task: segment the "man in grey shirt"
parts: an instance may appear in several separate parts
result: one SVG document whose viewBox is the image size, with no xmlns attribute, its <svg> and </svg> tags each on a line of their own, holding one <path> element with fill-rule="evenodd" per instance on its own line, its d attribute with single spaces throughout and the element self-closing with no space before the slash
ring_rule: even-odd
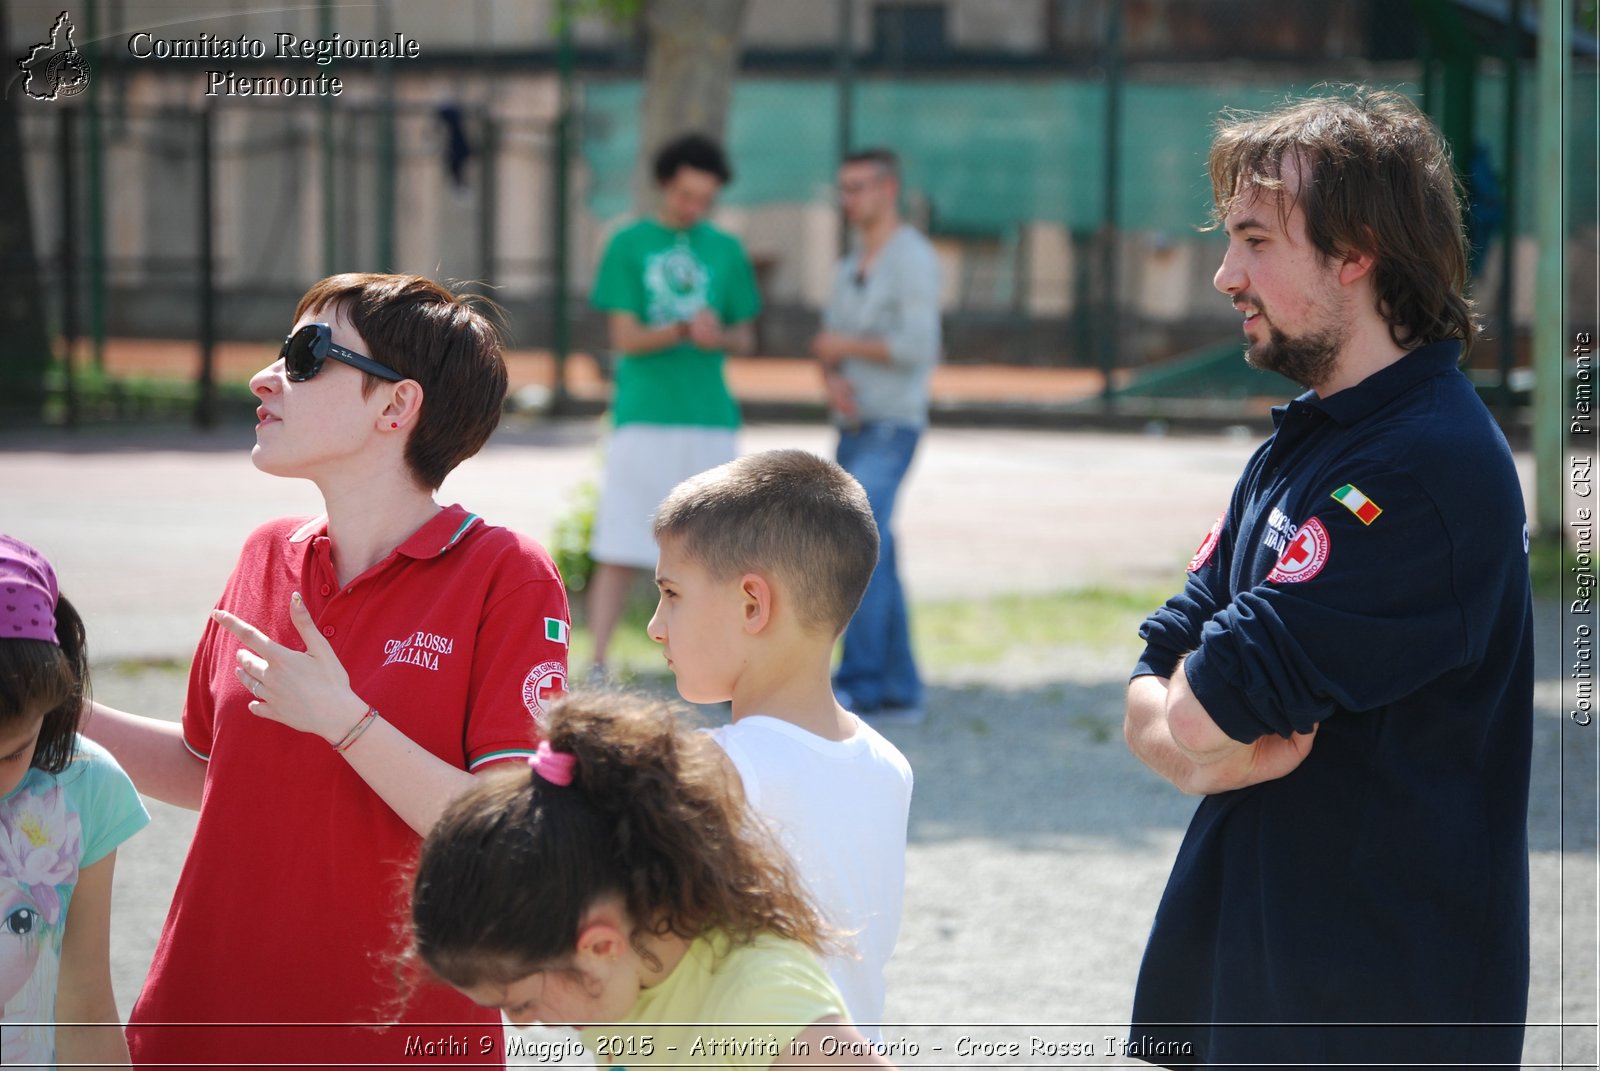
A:
<svg viewBox="0 0 1600 1071">
<path fill-rule="evenodd" d="M 822 367 L 831 409 L 840 432 L 837 459 L 865 488 L 880 532 L 880 559 L 860 606 L 845 631 L 842 661 L 834 681 L 841 704 L 873 723 L 914 723 L 922 719 L 922 684 L 911 649 L 905 601 L 896 567 L 895 544 L 890 525 L 896 497 L 927 420 L 929 379 L 941 352 L 937 255 L 926 238 L 899 217 L 899 162 L 891 150 L 876 148 L 850 153 L 839 168 L 839 191 L 843 210 L 856 235 L 854 246 L 837 268 L 821 331 L 812 342 L 812 351 Z"/>
</svg>

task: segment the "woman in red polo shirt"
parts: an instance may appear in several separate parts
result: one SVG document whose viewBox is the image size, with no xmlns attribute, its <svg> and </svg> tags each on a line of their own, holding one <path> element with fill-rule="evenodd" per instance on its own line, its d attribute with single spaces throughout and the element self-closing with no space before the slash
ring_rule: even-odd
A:
<svg viewBox="0 0 1600 1071">
<path fill-rule="evenodd" d="M 201 813 L 144 990 L 130 1017 L 130 1048 L 136 1064 L 352 1064 L 503 1061 L 499 1017 L 439 985 L 415 989 L 393 1029 L 399 985 L 390 959 L 404 915 L 406 876 L 424 832 L 477 772 L 501 760 L 527 758 L 538 742 L 537 715 L 565 686 L 569 610 L 557 570 L 538 543 L 433 498 L 446 474 L 481 447 L 498 421 L 507 383 L 498 330 L 472 303 L 418 276 L 348 274 L 319 281 L 301 300 L 279 358 L 250 380 L 259 402 L 253 463 L 270 475 L 311 479 L 324 496 L 324 516 L 273 520 L 251 534 L 197 647 L 181 725 L 95 706 L 88 733 L 112 749 L 143 793 Z"/>
</svg>

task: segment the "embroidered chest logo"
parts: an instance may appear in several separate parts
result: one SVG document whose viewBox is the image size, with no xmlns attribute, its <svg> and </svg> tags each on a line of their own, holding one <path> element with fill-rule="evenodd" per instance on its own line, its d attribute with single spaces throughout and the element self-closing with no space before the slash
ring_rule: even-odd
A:
<svg viewBox="0 0 1600 1071">
<path fill-rule="evenodd" d="M 1290 541 L 1296 536 L 1298 529 L 1282 511 L 1275 507 L 1270 512 L 1268 519 L 1268 527 L 1261 540 L 1262 545 L 1281 554 L 1288 546 Z"/>
<path fill-rule="evenodd" d="M 384 642 L 385 657 L 384 666 L 399 662 L 418 666 L 431 671 L 437 671 L 440 667 L 440 659 L 453 653 L 453 639 L 420 630 L 410 635 Z"/>
<path fill-rule="evenodd" d="M 1193 573 L 1204 567 L 1211 558 L 1219 541 L 1225 514 L 1218 517 L 1209 532 L 1195 552 L 1187 568 L 1188 572 Z"/>
<path fill-rule="evenodd" d="M 1281 554 L 1275 567 L 1268 573 L 1266 580 L 1276 582 L 1301 582 L 1309 580 L 1319 573 L 1328 560 L 1331 547 L 1328 532 L 1319 520 L 1313 517 L 1300 526 Z"/>
</svg>

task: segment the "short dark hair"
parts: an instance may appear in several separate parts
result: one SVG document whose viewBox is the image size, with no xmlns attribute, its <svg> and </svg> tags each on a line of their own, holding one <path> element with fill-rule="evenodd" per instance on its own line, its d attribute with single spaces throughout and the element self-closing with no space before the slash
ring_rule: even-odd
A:
<svg viewBox="0 0 1600 1071">
<path fill-rule="evenodd" d="M 349 273 L 327 277 L 311 287 L 297 304 L 295 320 L 313 311 L 340 309 L 370 349 L 369 356 L 418 382 L 423 390 L 423 408 L 406 444 L 405 460 L 417 482 L 431 491 L 462 461 L 478 452 L 499 422 L 508 384 L 501 332 L 486 310 L 494 311 L 493 303 L 474 295 L 453 293 L 441 284 L 418 275 Z M 369 394 L 382 381 L 366 373 L 362 391 Z"/>
<path fill-rule="evenodd" d="M 685 554 L 721 579 L 754 570 L 775 573 L 791 593 L 802 625 L 839 634 L 857 609 L 878 560 L 879 533 L 862 485 L 837 464 L 801 450 L 786 449 L 748 455 L 683 481 L 663 500 L 653 520 L 656 539 L 679 538 Z"/>
<path fill-rule="evenodd" d="M 877 167 L 889 177 L 898 180 L 900 175 L 900 163 L 897 154 L 892 150 L 885 147 L 868 147 L 847 153 L 841 162 L 841 166 L 866 164 Z"/>
<path fill-rule="evenodd" d="M 79 614 L 65 596 L 58 596 L 54 611 L 57 642 L 40 639 L 13 639 L 0 641 L 0 726 L 43 715 L 43 721 L 30 766 L 48 773 L 61 773 L 72 759 L 76 749 L 76 735 L 89 689 L 89 671 L 85 629 Z"/>
<path fill-rule="evenodd" d="M 1220 120 L 1208 161 L 1215 205 L 1211 227 L 1221 226 L 1235 200 L 1256 190 L 1285 191 L 1284 161 L 1294 161 L 1302 174 L 1296 197 L 1304 212 L 1309 240 L 1325 257 L 1342 257 L 1354 249 L 1373 254 L 1378 307 L 1396 344 L 1405 347 L 1458 338 L 1469 351 L 1479 332 L 1472 302 L 1463 294 L 1468 279 L 1466 241 L 1461 212 L 1461 190 L 1448 147 L 1432 122 L 1406 96 L 1354 86 L 1347 95 L 1302 99 L 1265 114 L 1227 114 Z M 1285 218 L 1295 202 L 1285 198 L 1279 206 Z"/>
<path fill-rule="evenodd" d="M 732 181 L 733 175 L 722 146 L 710 137 L 697 133 L 689 133 L 666 143 L 656 153 L 653 165 L 654 176 L 658 185 L 666 185 L 682 168 L 687 167 L 713 174 L 722 186 Z"/>
</svg>

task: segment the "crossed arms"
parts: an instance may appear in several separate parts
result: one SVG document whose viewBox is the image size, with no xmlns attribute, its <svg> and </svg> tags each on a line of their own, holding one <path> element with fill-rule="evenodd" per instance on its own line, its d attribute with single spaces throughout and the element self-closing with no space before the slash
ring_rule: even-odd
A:
<svg viewBox="0 0 1600 1071">
<path fill-rule="evenodd" d="M 1250 743 L 1237 742 L 1220 729 L 1191 690 L 1181 661 L 1170 680 L 1152 675 L 1134 677 L 1128 687 L 1123 735 L 1131 751 L 1148 767 L 1187 794 L 1214 794 L 1280 778 L 1294 770 L 1310 753 L 1317 729 L 1285 738 L 1267 734 Z"/>
</svg>

